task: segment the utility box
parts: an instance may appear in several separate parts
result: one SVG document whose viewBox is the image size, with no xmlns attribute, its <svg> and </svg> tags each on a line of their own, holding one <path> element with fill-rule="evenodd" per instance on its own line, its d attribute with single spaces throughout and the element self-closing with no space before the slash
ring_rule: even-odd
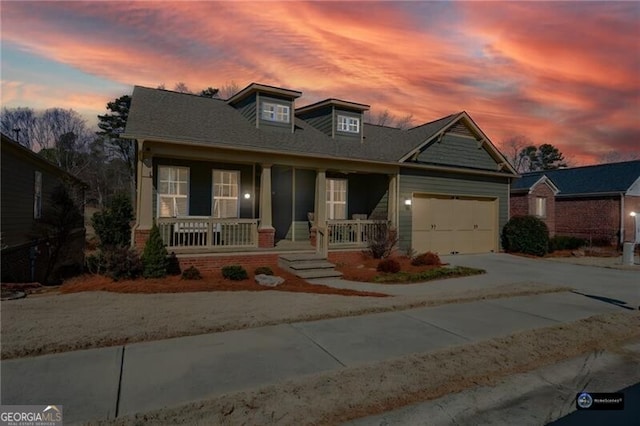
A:
<svg viewBox="0 0 640 426">
<path fill-rule="evenodd" d="M 635 243 L 631 242 L 627 242 L 623 243 L 623 255 L 622 264 L 625 265 L 633 265 L 634 263 L 634 249 Z"/>
</svg>

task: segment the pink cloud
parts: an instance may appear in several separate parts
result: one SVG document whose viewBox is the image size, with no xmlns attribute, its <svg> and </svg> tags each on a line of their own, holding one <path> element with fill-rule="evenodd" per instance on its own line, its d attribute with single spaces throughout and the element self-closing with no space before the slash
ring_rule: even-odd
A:
<svg viewBox="0 0 640 426">
<path fill-rule="evenodd" d="M 233 81 L 241 85 L 256 81 L 304 91 L 301 105 L 327 97 L 338 97 L 369 104 L 378 111 L 386 109 L 397 115 L 413 114 L 417 121 L 428 121 L 456 111 L 467 110 L 497 144 L 513 135 L 524 134 L 536 143 L 555 143 L 577 163 L 593 162 L 609 147 L 631 152 L 640 136 L 637 114 L 640 109 L 640 43 L 634 29 L 640 15 L 638 4 L 600 3 L 500 3 L 470 2 L 449 4 L 437 3 L 235 2 L 43 2 L 34 7 L 30 3 L 3 3 L 3 40 L 20 46 L 24 50 L 74 67 L 87 73 L 122 83 L 155 86 L 164 82 L 169 89 L 180 80 L 194 90 Z M 98 102 L 86 94 L 68 96 L 68 102 L 78 106 Z M 26 88 L 21 92 L 4 84 L 2 89 L 26 99 L 36 99 Z"/>
</svg>

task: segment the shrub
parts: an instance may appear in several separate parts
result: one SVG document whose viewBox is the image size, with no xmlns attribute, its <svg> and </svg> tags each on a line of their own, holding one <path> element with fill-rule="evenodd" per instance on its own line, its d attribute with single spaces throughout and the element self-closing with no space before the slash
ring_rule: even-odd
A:
<svg viewBox="0 0 640 426">
<path fill-rule="evenodd" d="M 182 271 L 181 270 L 179 262 L 175 253 L 176 252 L 171 252 L 168 259 L 167 272 L 168 275 L 180 275 Z"/>
<path fill-rule="evenodd" d="M 142 271 L 142 264 L 137 252 L 133 249 L 126 247 L 111 247 L 102 251 L 102 256 L 104 263 L 105 274 L 110 277 L 115 281 L 122 279 L 133 279 L 138 277 Z"/>
<path fill-rule="evenodd" d="M 598 247 L 609 247 L 613 245 L 612 240 L 614 238 L 599 236 L 601 237 L 595 237 L 591 238 L 590 243 L 591 246 Z"/>
<path fill-rule="evenodd" d="M 254 271 L 254 275 L 264 274 L 265 275 L 273 275 L 273 272 L 271 268 L 267 266 L 263 266 L 261 267 L 257 267 Z"/>
<path fill-rule="evenodd" d="M 103 210 L 94 214 L 91 220 L 92 224 L 99 239 L 101 247 L 118 246 L 129 246 L 131 241 L 131 231 L 130 222 L 134 219 L 132 205 L 129 196 L 125 194 L 118 194 L 114 196 Z"/>
<path fill-rule="evenodd" d="M 396 273 L 400 271 L 401 267 L 399 263 L 399 262 L 394 259 L 387 258 L 382 260 L 378 263 L 377 270 L 378 272 L 391 273 Z"/>
<path fill-rule="evenodd" d="M 182 277 L 180 278 L 187 280 L 197 280 L 202 279 L 202 276 L 199 270 L 194 266 L 191 266 L 182 272 Z"/>
<path fill-rule="evenodd" d="M 430 252 L 425 253 L 421 254 L 412 259 L 411 264 L 415 266 L 436 265 L 442 265 L 441 261 L 438 255 L 434 253 Z"/>
<path fill-rule="evenodd" d="M 224 278 L 237 281 L 240 281 L 248 278 L 247 272 L 242 266 L 238 265 L 231 265 L 227 266 L 224 266 L 221 271 Z"/>
<path fill-rule="evenodd" d="M 85 261 L 85 270 L 92 274 L 101 274 L 105 272 L 105 264 L 104 257 L 102 251 L 92 255 L 86 256 Z"/>
<path fill-rule="evenodd" d="M 574 250 L 586 245 L 587 243 L 585 240 L 578 238 L 570 236 L 556 236 L 549 239 L 549 251 L 552 252 L 558 250 Z"/>
<path fill-rule="evenodd" d="M 158 228 L 155 222 L 151 230 L 142 255 L 142 262 L 144 267 L 143 272 L 143 276 L 146 278 L 161 278 L 166 276 L 169 261 L 167 257 L 168 254 Z"/>
<path fill-rule="evenodd" d="M 368 253 L 370 255 L 375 259 L 380 259 L 388 257 L 392 252 L 398 240 L 394 232 L 390 228 L 387 221 L 376 221 L 371 228 L 371 232 L 367 235 Z"/>
<path fill-rule="evenodd" d="M 547 253 L 549 246 L 549 233 L 546 224 L 541 220 L 534 216 L 513 216 L 503 228 L 501 239 L 503 248 L 508 252 L 523 253 L 541 256 Z"/>
</svg>

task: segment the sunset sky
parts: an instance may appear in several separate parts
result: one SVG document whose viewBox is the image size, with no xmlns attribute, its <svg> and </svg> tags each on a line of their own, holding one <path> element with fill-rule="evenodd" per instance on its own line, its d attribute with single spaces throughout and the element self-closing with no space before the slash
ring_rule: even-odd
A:
<svg viewBox="0 0 640 426">
<path fill-rule="evenodd" d="M 501 146 L 507 139 L 521 134 L 537 145 L 548 142 L 559 147 L 572 165 L 591 164 L 602 160 L 640 158 L 640 2 L 279 2 L 23 2 L 1 1 L 1 93 L 3 107 L 72 108 L 83 114 L 92 126 L 108 101 L 132 91 L 133 85 L 153 87 L 163 84 L 170 90 L 179 81 L 195 91 L 234 82 L 242 88 L 253 81 L 303 91 L 297 107 L 332 97 L 371 105 L 374 113 L 387 109 L 398 117 L 413 113 L 415 126 L 465 109 L 496 145 Z"/>
</svg>

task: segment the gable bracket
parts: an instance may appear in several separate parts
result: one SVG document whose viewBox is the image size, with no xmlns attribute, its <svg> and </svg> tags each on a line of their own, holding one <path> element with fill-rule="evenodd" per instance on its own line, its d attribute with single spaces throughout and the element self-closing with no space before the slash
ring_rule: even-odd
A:
<svg viewBox="0 0 640 426">
<path fill-rule="evenodd" d="M 486 142 L 486 138 L 485 140 L 484 138 L 477 141 L 477 148 L 480 149 L 483 147 Z M 504 163 L 499 163 L 502 164 Z"/>
</svg>

